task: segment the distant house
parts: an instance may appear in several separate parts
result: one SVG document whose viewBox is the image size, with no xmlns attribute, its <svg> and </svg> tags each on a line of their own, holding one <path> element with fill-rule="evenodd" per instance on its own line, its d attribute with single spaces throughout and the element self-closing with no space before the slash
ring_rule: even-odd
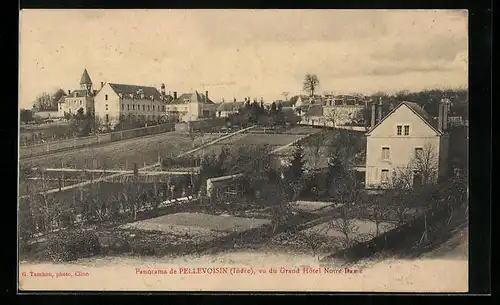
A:
<svg viewBox="0 0 500 305">
<path fill-rule="evenodd" d="M 310 99 L 308 96 L 304 95 L 298 95 L 291 98 L 290 101 L 294 108 L 295 107 L 299 107 L 305 105 L 309 105 L 310 103 Z"/>
<path fill-rule="evenodd" d="M 201 119 L 212 118 L 216 116 L 217 108 L 218 107 L 208 96 L 208 91 L 206 91 L 205 95 L 197 91 L 189 93 L 185 93 L 178 97 L 176 93 L 174 93 L 174 99 L 170 102 L 166 104 L 166 113 L 172 115 L 178 116 L 180 121 L 193 121 Z"/>
<path fill-rule="evenodd" d="M 245 106 L 245 102 L 238 102 L 234 101 L 232 102 L 224 102 L 218 105 L 216 111 L 217 117 L 227 117 L 231 115 L 232 114 L 236 114 L 241 109 Z"/>
<path fill-rule="evenodd" d="M 324 110 L 322 105 L 311 104 L 313 105 L 303 106 L 301 107 L 302 119 L 300 123 L 305 125 L 318 126 L 328 126 L 328 121 L 324 114 Z"/>
<path fill-rule="evenodd" d="M 122 119 L 129 117 L 147 122 L 161 119 L 165 114 L 167 101 L 173 99 L 162 92 L 161 94 L 156 88 L 148 86 L 134 85 L 110 83 L 106 83 L 95 97 L 95 115 L 101 119 L 105 123 L 111 126 L 115 125 Z"/>
<path fill-rule="evenodd" d="M 77 113 L 81 108 L 84 114 L 93 114 L 94 110 L 94 99 L 96 92 L 93 88 L 93 84 L 88 73 L 86 68 L 83 73 L 80 81 L 80 85 L 81 89 L 71 91 L 69 89 L 67 95 L 62 97 L 58 102 L 58 108 L 59 116 L 64 116 L 65 112 L 72 115 Z"/>
<path fill-rule="evenodd" d="M 381 105 L 372 104 L 371 129 L 366 133 L 367 139 L 365 184 L 366 188 L 385 188 L 392 184 L 394 177 L 405 171 L 408 184 L 419 186 L 427 179 L 434 179 L 446 175 L 449 136 L 446 132 L 447 128 L 447 120 L 443 120 L 447 109 L 444 105 L 440 103 L 440 115 L 437 121 L 430 117 L 418 104 L 410 102 L 402 102 L 382 119 Z M 423 172 L 423 165 L 427 166 L 428 172 Z"/>
</svg>

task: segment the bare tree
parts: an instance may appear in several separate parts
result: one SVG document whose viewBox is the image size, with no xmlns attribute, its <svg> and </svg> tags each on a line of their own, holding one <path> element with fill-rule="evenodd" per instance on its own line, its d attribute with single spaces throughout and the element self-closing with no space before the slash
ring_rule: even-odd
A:
<svg viewBox="0 0 500 305">
<path fill-rule="evenodd" d="M 310 96 L 313 97 L 317 87 L 319 86 L 319 80 L 316 74 L 307 74 L 304 79 L 303 85 L 303 89 L 304 91 L 309 92 Z"/>
<path fill-rule="evenodd" d="M 332 127 L 336 127 L 337 123 L 338 125 L 339 118 L 339 114 L 336 107 L 334 106 L 332 107 L 325 108 L 325 110 L 327 110 L 325 114 L 325 118 L 327 122 L 331 123 Z"/>
<path fill-rule="evenodd" d="M 340 214 L 339 217 L 332 219 L 329 223 L 329 229 L 331 229 L 339 232 L 343 235 L 344 239 L 345 249 L 351 246 L 353 242 L 352 235 L 358 232 L 359 227 L 356 223 L 356 219 L 354 217 L 354 211 L 353 207 L 349 203 L 345 203 L 339 210 Z"/>
<path fill-rule="evenodd" d="M 317 133 L 319 134 L 312 135 L 308 140 L 308 141 L 311 145 L 307 147 L 311 155 L 313 163 L 312 165 L 314 170 L 315 169 L 316 169 L 321 158 L 323 154 L 322 153 L 321 148 L 322 148 L 324 144 L 325 138 L 323 133 Z"/>
<path fill-rule="evenodd" d="M 389 182 L 388 183 L 388 188 L 385 194 L 387 197 L 389 207 L 392 209 L 393 214 L 396 218 L 397 225 L 400 226 L 406 223 L 411 215 L 412 206 L 408 199 L 412 189 L 413 181 L 413 171 L 411 167 L 404 167 L 395 169 Z"/>
<path fill-rule="evenodd" d="M 410 165 L 416 173 L 420 175 L 421 179 L 422 185 L 434 184 L 437 182 L 438 166 L 438 158 L 435 146 L 431 142 L 427 142 L 421 149 L 416 149 L 415 154 L 411 160 Z"/>
</svg>

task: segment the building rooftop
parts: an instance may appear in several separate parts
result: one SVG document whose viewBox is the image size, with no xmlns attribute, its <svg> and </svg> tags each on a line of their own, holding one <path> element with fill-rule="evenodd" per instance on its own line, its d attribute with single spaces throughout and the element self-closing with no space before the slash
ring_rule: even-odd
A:
<svg viewBox="0 0 500 305">
<path fill-rule="evenodd" d="M 170 104 L 183 104 L 195 102 L 195 103 L 210 104 L 215 104 L 213 101 L 208 98 L 203 94 L 202 94 L 197 91 L 190 93 L 185 93 L 180 96 L 176 99 L 171 101 Z"/>
<path fill-rule="evenodd" d="M 81 79 L 80 84 L 92 84 L 92 82 L 88 73 L 86 69 L 85 69 L 82 75 Z"/>
<path fill-rule="evenodd" d="M 161 94 L 156 88 L 148 86 L 132 85 L 122 84 L 108 83 L 111 87 L 116 93 L 124 95 L 125 97 L 130 96 L 134 96 L 134 98 L 138 98 L 142 94 L 144 94 L 144 98 L 151 98 L 152 95 L 155 100 L 161 100 L 162 98 Z"/>
</svg>

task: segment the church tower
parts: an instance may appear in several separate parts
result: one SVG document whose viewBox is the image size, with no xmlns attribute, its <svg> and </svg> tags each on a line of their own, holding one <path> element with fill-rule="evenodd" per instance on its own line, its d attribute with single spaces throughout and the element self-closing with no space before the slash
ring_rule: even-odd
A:
<svg viewBox="0 0 500 305">
<path fill-rule="evenodd" d="M 83 73 L 81 78 L 80 85 L 82 90 L 86 90 L 89 95 L 92 95 L 92 82 L 88 73 L 86 69 L 85 69 Z"/>
</svg>

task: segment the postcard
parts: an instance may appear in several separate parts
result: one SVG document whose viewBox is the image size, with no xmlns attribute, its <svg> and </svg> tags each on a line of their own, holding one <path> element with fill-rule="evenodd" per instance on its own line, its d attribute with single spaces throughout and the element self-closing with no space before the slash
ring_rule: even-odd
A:
<svg viewBox="0 0 500 305">
<path fill-rule="evenodd" d="M 18 215 L 18 291 L 34 291 L 361 292 L 468 292 L 468 11 L 459 10 L 61 10 L 20 10 L 20 61 Z"/>
</svg>

